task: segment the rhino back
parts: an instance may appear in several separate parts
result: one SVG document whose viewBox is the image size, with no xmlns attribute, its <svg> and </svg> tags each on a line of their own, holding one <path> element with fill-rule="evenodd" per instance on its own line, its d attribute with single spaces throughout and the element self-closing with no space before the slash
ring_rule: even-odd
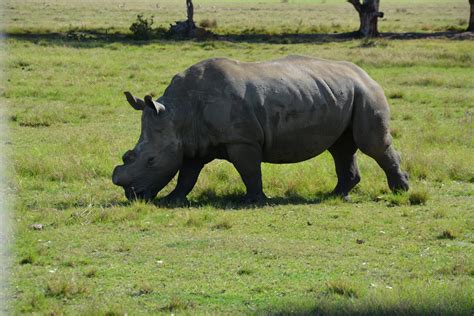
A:
<svg viewBox="0 0 474 316">
<path fill-rule="evenodd" d="M 186 131 L 193 130 L 193 136 L 188 137 L 193 144 L 199 144 L 197 151 L 205 151 L 206 147 L 232 143 L 258 143 L 263 147 L 264 161 L 280 163 L 301 161 L 315 156 L 328 148 L 340 136 L 350 123 L 355 89 L 360 80 L 360 70 L 352 64 L 298 56 L 291 56 L 269 62 L 247 63 L 224 59 L 213 59 L 204 61 L 193 66 L 173 79 L 164 96 L 175 100 L 174 105 L 187 115 Z"/>
</svg>

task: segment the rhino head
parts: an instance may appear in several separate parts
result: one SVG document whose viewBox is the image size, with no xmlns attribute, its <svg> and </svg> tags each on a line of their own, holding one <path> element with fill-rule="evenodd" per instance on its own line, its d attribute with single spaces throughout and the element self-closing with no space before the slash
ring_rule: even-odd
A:
<svg viewBox="0 0 474 316">
<path fill-rule="evenodd" d="M 145 96 L 144 100 L 135 97 L 128 92 L 125 92 L 129 104 L 136 110 L 142 111 L 141 122 L 141 133 L 138 142 L 132 150 L 128 150 L 122 157 L 123 165 L 116 166 L 113 172 L 112 180 L 114 184 L 123 187 L 128 200 L 142 199 L 147 201 L 152 200 L 163 187 L 167 185 L 176 174 L 180 167 L 182 162 L 183 156 L 181 143 L 176 134 L 172 121 L 168 112 L 163 105 L 158 102 L 153 100 L 151 96 Z"/>
</svg>

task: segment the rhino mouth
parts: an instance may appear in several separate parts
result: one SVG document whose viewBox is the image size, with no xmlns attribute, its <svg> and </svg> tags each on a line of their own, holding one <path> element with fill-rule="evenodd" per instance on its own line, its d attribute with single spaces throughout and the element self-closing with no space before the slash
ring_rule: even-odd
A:
<svg viewBox="0 0 474 316">
<path fill-rule="evenodd" d="M 125 177 L 120 177 L 120 171 L 123 166 L 118 166 L 115 170 L 113 174 L 113 183 L 123 188 L 125 193 L 126 198 L 130 201 L 141 200 L 148 202 L 153 200 L 157 195 L 172 179 L 176 174 L 178 170 L 164 174 L 158 176 L 153 178 L 146 181 L 141 181 L 137 184 L 138 181 L 124 181 Z"/>
<path fill-rule="evenodd" d="M 124 187 L 125 194 L 126 198 L 130 201 L 141 200 L 148 202 L 154 199 L 157 193 L 154 193 L 149 190 L 143 190 L 137 189 L 133 187 Z"/>
</svg>

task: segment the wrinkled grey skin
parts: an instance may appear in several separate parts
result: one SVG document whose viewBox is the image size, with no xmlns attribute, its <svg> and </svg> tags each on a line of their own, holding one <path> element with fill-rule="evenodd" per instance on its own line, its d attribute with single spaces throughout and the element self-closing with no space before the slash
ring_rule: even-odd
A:
<svg viewBox="0 0 474 316">
<path fill-rule="evenodd" d="M 143 111 L 141 136 L 135 148 L 124 155 L 124 164 L 115 168 L 112 182 L 124 188 L 127 198 L 151 200 L 179 172 L 177 187 L 166 197 L 170 202 L 184 200 L 195 184 L 199 174 L 204 165 L 215 159 L 225 159 L 232 163 L 239 173 L 247 189 L 245 202 L 259 202 L 266 198 L 262 190 L 261 163 L 293 163 L 311 159 L 328 149 L 334 158 L 338 182 L 332 194 L 347 197 L 349 192 L 360 180 L 355 154 L 358 149 L 376 160 L 387 176 L 388 184 L 393 191 L 408 190 L 408 175 L 400 169 L 400 156 L 391 146 L 392 138 L 389 132 L 389 108 L 382 88 L 362 70 L 353 64 L 299 56 L 290 56 L 279 60 L 257 63 L 247 63 L 226 59 L 211 59 L 200 62 L 174 77 L 162 97 L 155 102 L 148 95 L 143 101 L 126 93 L 129 103 L 135 108 Z"/>
</svg>

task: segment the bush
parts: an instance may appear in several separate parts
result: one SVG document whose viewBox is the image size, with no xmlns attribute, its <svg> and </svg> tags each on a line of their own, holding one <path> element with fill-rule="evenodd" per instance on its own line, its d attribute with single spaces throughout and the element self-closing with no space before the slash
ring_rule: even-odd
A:
<svg viewBox="0 0 474 316">
<path fill-rule="evenodd" d="M 144 18 L 142 14 L 138 14 L 140 15 L 137 15 L 137 20 L 130 26 L 130 30 L 133 34 L 134 39 L 141 40 L 147 40 L 151 38 L 153 34 L 153 30 L 152 26 L 154 22 L 153 20 L 153 16 L 152 16 L 148 19 L 149 18 Z"/>
<path fill-rule="evenodd" d="M 215 28 L 217 27 L 217 23 L 216 19 L 204 19 L 199 22 L 199 26 L 203 28 Z"/>
</svg>

